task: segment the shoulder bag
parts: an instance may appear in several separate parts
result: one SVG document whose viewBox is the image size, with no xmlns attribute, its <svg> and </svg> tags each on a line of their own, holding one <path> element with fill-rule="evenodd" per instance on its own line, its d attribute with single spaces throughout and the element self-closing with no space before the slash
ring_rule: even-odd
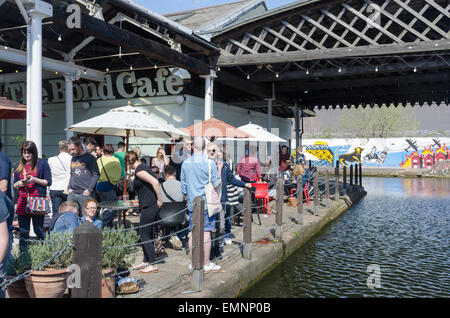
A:
<svg viewBox="0 0 450 318">
<path fill-rule="evenodd" d="M 112 184 L 108 175 L 105 167 L 102 161 L 102 158 L 100 158 L 100 161 L 102 165 L 102 169 L 104 170 L 106 176 L 109 183 L 116 194 L 116 196 L 120 196 L 123 194 L 123 190 L 122 192 L 117 185 L 114 185 Z"/>
<path fill-rule="evenodd" d="M 175 226 L 183 225 L 185 220 L 185 214 L 187 213 L 182 213 L 183 210 L 186 210 L 186 201 L 175 201 L 166 191 L 164 187 L 164 183 L 162 183 L 161 188 L 166 196 L 171 202 L 164 202 L 160 209 L 159 213 L 161 220 L 162 225 Z"/>
<path fill-rule="evenodd" d="M 218 213 L 222 210 L 222 205 L 220 201 L 220 198 L 212 183 L 211 182 L 211 160 L 208 159 L 208 163 L 209 171 L 208 175 L 209 177 L 209 181 L 207 185 L 205 187 L 205 193 L 207 204 L 207 208 L 209 217 L 210 217 Z"/>
<path fill-rule="evenodd" d="M 26 214 L 31 215 L 45 215 L 49 213 L 50 211 L 50 199 L 48 198 L 48 194 L 47 192 L 47 197 L 32 197 L 29 195 L 28 184 L 28 182 L 25 186 L 27 194 L 27 203 L 25 211 Z M 24 176 L 26 179 L 26 172 L 25 167 L 23 168 Z"/>
</svg>

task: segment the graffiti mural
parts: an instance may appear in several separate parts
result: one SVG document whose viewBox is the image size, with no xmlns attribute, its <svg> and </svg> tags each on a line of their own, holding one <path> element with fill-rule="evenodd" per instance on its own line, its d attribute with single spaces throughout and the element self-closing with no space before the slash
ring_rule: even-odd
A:
<svg viewBox="0 0 450 318">
<path fill-rule="evenodd" d="M 384 150 L 380 152 L 377 152 L 377 150 L 376 146 L 373 146 L 372 151 L 364 156 L 363 160 L 372 163 L 376 163 L 382 165 L 386 159 L 388 151 L 387 148 L 384 148 Z"/>
<path fill-rule="evenodd" d="M 333 152 L 332 151 L 328 146 L 329 145 L 325 142 L 315 142 L 314 145 L 310 145 L 306 146 L 306 153 L 310 154 L 316 158 L 316 160 L 312 160 L 312 165 L 317 166 L 333 166 L 334 156 Z"/>
<path fill-rule="evenodd" d="M 350 153 L 343 154 L 339 156 L 339 163 L 342 165 L 348 166 L 349 164 L 358 163 L 356 164 L 362 163 L 361 160 L 361 154 L 364 149 L 360 147 L 356 147 L 354 151 Z"/>
<path fill-rule="evenodd" d="M 304 139 L 303 143 L 305 150 L 306 159 L 311 161 L 311 166 L 335 166 L 338 161 L 340 165 L 349 165 L 362 163 L 363 166 L 370 167 L 391 167 L 414 168 L 424 168 L 431 169 L 438 161 L 450 160 L 450 153 L 448 145 L 450 144 L 450 138 L 427 138 L 406 137 L 402 138 L 358 138 L 336 139 L 323 139 L 319 140 L 309 139 Z"/>
<path fill-rule="evenodd" d="M 441 147 L 441 143 L 437 139 L 433 139 L 434 144 L 427 147 L 425 145 L 423 150 L 421 151 L 418 150 L 409 155 L 406 155 L 406 159 L 400 163 L 400 167 L 407 168 L 426 168 L 431 169 L 437 162 L 445 160 L 450 159 L 450 153 L 448 148 L 444 142 Z"/>
</svg>

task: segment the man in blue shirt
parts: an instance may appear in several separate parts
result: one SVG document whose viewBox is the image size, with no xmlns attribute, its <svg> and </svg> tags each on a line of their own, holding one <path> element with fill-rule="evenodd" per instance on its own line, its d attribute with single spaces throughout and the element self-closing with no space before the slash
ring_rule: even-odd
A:
<svg viewBox="0 0 450 318">
<path fill-rule="evenodd" d="M 213 162 L 209 162 L 209 160 L 203 152 L 206 143 L 202 137 L 194 137 L 194 153 L 182 163 L 180 179 L 181 183 L 182 193 L 187 196 L 188 201 L 189 221 L 189 245 L 190 255 L 192 258 L 192 238 L 191 234 L 192 228 L 192 223 L 193 201 L 197 196 L 202 196 L 205 201 L 204 214 L 204 268 L 205 272 L 212 271 L 218 271 L 221 267 L 209 261 L 211 250 L 211 232 L 215 230 L 215 215 L 209 217 L 207 209 L 207 204 L 205 194 L 205 187 L 209 182 L 209 163 L 211 167 L 211 184 L 217 189 L 220 187 L 221 181 L 220 177 L 223 163 L 217 165 Z"/>
<path fill-rule="evenodd" d="M 51 222 L 49 228 L 50 233 L 63 232 L 67 232 L 71 233 L 80 225 L 80 221 L 78 215 L 78 207 L 76 202 L 72 201 L 65 201 L 60 205 L 58 214 L 53 217 Z"/>
</svg>

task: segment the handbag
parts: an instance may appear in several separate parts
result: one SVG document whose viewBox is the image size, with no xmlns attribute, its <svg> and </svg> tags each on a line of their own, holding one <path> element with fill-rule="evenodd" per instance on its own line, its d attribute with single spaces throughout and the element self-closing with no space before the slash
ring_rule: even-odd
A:
<svg viewBox="0 0 450 318">
<path fill-rule="evenodd" d="M 46 197 L 32 197 L 29 195 L 28 184 L 25 185 L 25 186 L 27 194 L 27 203 L 25 211 L 26 214 L 31 215 L 45 215 L 49 213 L 50 211 L 50 199 Z M 26 172 L 24 167 L 24 176 L 26 179 Z M 48 192 L 47 195 L 48 197 Z"/>
<path fill-rule="evenodd" d="M 299 206 L 298 205 L 298 199 L 294 197 L 289 197 L 288 200 L 288 206 L 295 207 Z"/>
<path fill-rule="evenodd" d="M 208 160 L 209 172 L 209 181 L 207 185 L 205 187 L 205 193 L 207 204 L 207 208 L 209 217 L 211 217 L 216 214 L 220 212 L 222 209 L 222 205 L 220 201 L 220 198 L 217 192 L 213 186 L 211 182 L 211 160 Z"/>
<path fill-rule="evenodd" d="M 185 221 L 185 213 L 180 212 L 186 209 L 186 201 L 175 201 L 166 191 L 162 182 L 161 188 L 166 196 L 172 202 L 164 202 L 159 211 L 159 214 L 162 221 L 160 222 L 164 225 L 172 226 L 176 226 L 183 225 Z"/>
</svg>

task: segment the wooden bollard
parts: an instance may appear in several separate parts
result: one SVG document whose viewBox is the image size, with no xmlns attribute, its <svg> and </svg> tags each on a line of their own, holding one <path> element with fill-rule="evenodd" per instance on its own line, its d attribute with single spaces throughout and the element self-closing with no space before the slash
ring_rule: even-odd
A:
<svg viewBox="0 0 450 318">
<path fill-rule="evenodd" d="M 359 166 L 359 185 L 362 186 L 362 163 L 360 163 Z"/>
<path fill-rule="evenodd" d="M 72 264 L 78 266 L 80 269 L 80 288 L 72 288 L 71 298 L 101 298 L 102 262 L 102 231 L 90 222 L 85 222 L 73 231 L 73 246 Z"/>
<path fill-rule="evenodd" d="M 252 252 L 252 197 L 250 189 L 244 187 L 244 193 L 243 204 L 245 209 L 243 219 L 244 224 L 243 233 L 243 255 L 242 255 L 244 259 L 251 260 Z"/>
<path fill-rule="evenodd" d="M 325 172 L 325 182 L 326 200 L 326 207 L 329 208 L 330 206 L 330 194 L 329 177 L 329 173 L 327 169 Z"/>
<path fill-rule="evenodd" d="M 349 183 L 351 191 L 353 187 L 353 165 L 350 165 L 350 179 L 349 177 L 350 181 L 349 179 L 350 182 Z"/>
<path fill-rule="evenodd" d="M 203 269 L 204 265 L 204 206 L 205 202 L 202 196 L 197 196 L 193 202 L 192 229 L 192 265 L 193 271 L 191 279 L 191 291 L 199 291 L 203 290 L 204 277 L 204 273 Z"/>
<path fill-rule="evenodd" d="M 302 176 L 298 176 L 297 181 L 297 185 L 298 203 L 297 207 L 298 217 L 298 221 L 300 225 L 303 225 L 303 190 L 304 192 L 303 185 L 303 180 Z"/>
<path fill-rule="evenodd" d="M 336 164 L 335 173 L 335 201 L 338 201 L 340 197 L 340 192 L 339 175 L 339 163 L 337 160 Z"/>
<path fill-rule="evenodd" d="M 358 164 L 354 166 L 355 170 L 354 168 L 355 172 L 355 183 L 354 181 L 355 186 L 358 186 L 358 179 L 359 181 L 358 175 L 358 171 L 359 169 Z"/>
<path fill-rule="evenodd" d="M 282 237 L 282 209 L 283 205 L 284 185 L 284 179 L 280 177 L 279 176 L 277 183 L 277 196 L 276 205 L 277 209 L 276 218 L 276 235 L 275 235 L 277 239 L 281 239 Z"/>
<path fill-rule="evenodd" d="M 347 184 L 347 168 L 345 165 L 343 168 L 343 195 L 345 196 L 347 192 L 346 190 Z"/>
<path fill-rule="evenodd" d="M 314 214 L 312 215 L 318 215 L 319 196 L 319 191 L 318 180 L 319 176 L 318 174 L 318 170 L 316 170 L 316 173 L 313 179 L 314 189 Z"/>
</svg>

